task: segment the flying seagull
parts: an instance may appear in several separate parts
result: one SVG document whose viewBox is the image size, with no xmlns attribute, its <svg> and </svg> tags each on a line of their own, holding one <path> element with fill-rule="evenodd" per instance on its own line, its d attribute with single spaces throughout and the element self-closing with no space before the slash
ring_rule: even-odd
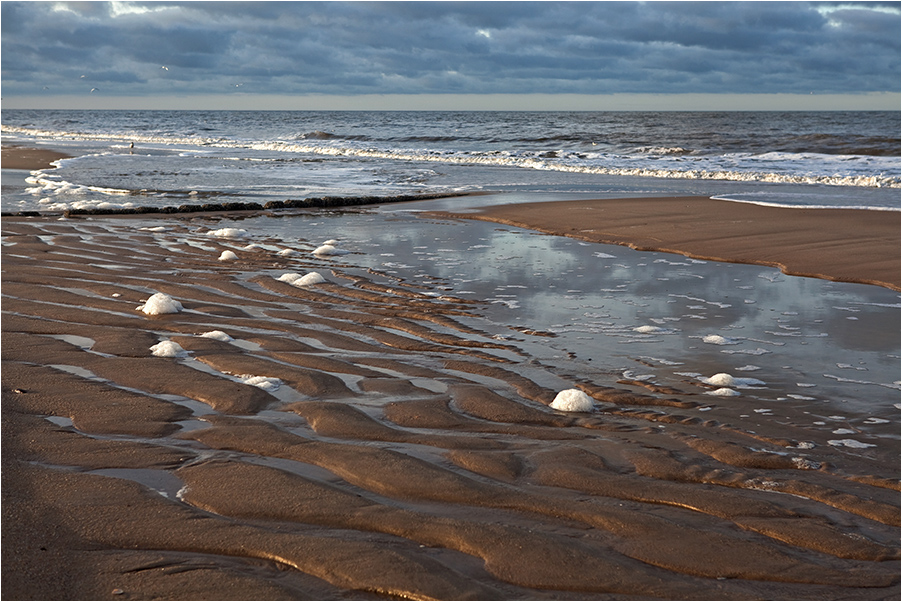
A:
<svg viewBox="0 0 902 602">
<path fill-rule="evenodd" d="M 90 92 L 93 93 L 93 92 L 99 90 L 96 88 L 92 88 Z"/>
</svg>

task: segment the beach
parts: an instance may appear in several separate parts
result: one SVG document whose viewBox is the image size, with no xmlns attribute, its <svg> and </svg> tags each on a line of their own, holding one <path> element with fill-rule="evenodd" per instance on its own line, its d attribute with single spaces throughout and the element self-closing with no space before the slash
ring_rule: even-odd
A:
<svg viewBox="0 0 902 602">
<path fill-rule="evenodd" d="M 899 291 L 899 220 L 897 212 L 781 209 L 686 197 L 506 205 L 385 217 L 352 209 L 108 217 L 4 217 L 2 221 L 3 580 L 7 599 L 899 599 L 898 386 L 853 385 L 872 406 L 837 409 L 843 401 L 790 395 L 762 358 L 757 373 L 712 374 L 719 364 L 708 359 L 706 380 L 675 371 L 665 382 L 558 358 L 564 329 L 498 324 L 485 294 L 467 294 L 438 275 L 440 249 L 368 246 L 352 253 L 319 237 L 325 224 L 372 218 L 381 228 L 453 234 L 484 219 L 488 230 L 532 245 L 574 239 L 578 245 L 608 243 L 657 252 L 608 260 L 614 247 L 589 245 L 588 251 L 635 273 L 647 263 L 676 264 L 678 256 L 781 267 L 787 273 L 869 285 L 862 290 Z M 712 322 L 745 311 L 687 270 L 705 267 L 708 281 L 724 267 L 682 264 L 658 284 L 673 288 L 676 273 L 697 278 L 691 302 L 713 304 Z M 700 353 L 691 345 L 664 360 L 628 351 L 644 371 L 691 360 Z M 620 328 L 644 348 L 660 349 L 663 338 L 684 318 L 669 332 L 657 327 Z M 397 267 L 419 255 L 432 272 Z M 288 221 L 290 237 L 263 226 Z M 584 345 L 608 346 L 604 335 L 594 333 Z M 566 390 L 575 407 L 555 401 Z"/>
<path fill-rule="evenodd" d="M 763 404 L 752 379 L 724 376 L 661 384 L 613 373 L 563 373 L 532 351 L 557 340 L 552 332 L 522 327 L 496 335 L 483 300 L 359 265 L 354 254 L 301 232 L 290 241 L 255 232 L 266 211 L 236 214 L 128 217 L 3 217 L 3 581 L 8 599 L 898 599 L 899 546 L 898 409 L 888 405 L 826 418 L 820 434 L 800 423 L 801 408 L 788 420 L 729 410 L 732 398 L 709 395 L 726 387 Z M 898 214 L 855 210 L 842 215 L 843 228 L 818 225 L 816 241 L 781 233 L 761 238 L 761 216 L 783 211 L 689 197 L 624 201 L 570 202 L 495 207 L 411 218 L 445 227 L 482 218 L 579 239 L 785 268 L 789 272 L 898 288 Z M 570 412 L 554 402 L 561 390 L 589 405 Z M 292 212 L 318 224 L 337 215 L 335 211 Z M 898 391 L 880 389 L 877 399 L 898 400 Z M 320 277 L 291 284 L 311 272 Z"/>
</svg>

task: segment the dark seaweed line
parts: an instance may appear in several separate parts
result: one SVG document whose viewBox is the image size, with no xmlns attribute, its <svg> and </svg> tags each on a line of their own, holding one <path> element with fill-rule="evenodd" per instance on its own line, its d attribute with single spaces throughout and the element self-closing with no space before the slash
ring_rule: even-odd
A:
<svg viewBox="0 0 902 602">
<path fill-rule="evenodd" d="M 259 211 L 264 210 L 330 208 L 373 205 L 428 200 L 461 196 L 456 193 L 435 193 L 433 194 L 416 194 L 381 196 L 360 196 L 340 197 L 336 196 L 314 197 L 303 199 L 290 199 L 283 201 L 270 201 L 264 204 L 236 202 L 220 203 L 209 203 L 194 205 L 167 206 L 163 207 L 145 206 L 126 208 L 106 208 L 68 209 L 63 212 L 63 216 L 67 217 L 83 215 L 134 215 L 245 211 Z M 1 212 L 0 217 L 37 217 L 46 214 L 36 211 L 22 211 L 18 212 Z"/>
</svg>

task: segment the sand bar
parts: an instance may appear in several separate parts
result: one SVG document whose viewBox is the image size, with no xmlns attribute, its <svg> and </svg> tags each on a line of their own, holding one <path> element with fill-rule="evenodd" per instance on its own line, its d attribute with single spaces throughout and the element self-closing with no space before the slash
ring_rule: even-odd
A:
<svg viewBox="0 0 902 602">
<path fill-rule="evenodd" d="M 900 290 L 900 213 L 892 211 L 778 208 L 698 197 L 661 197 L 496 205 L 460 213 L 444 212 L 440 215 L 487 220 L 595 242 L 624 245 L 640 250 L 673 252 L 696 258 L 775 266 L 792 275 L 819 277 L 831 280 L 874 284 Z"/>
<path fill-rule="evenodd" d="M 44 169 L 52 166 L 52 162 L 65 158 L 69 158 L 72 156 L 62 152 L 50 149 L 40 149 L 9 145 L 9 146 L 4 145 L 0 151 L 0 167 L 7 169 L 32 170 Z"/>
<path fill-rule="evenodd" d="M 639 383 L 575 378 L 574 385 L 595 400 L 596 411 L 567 413 L 549 407 L 556 395 L 541 367 L 519 349 L 517 340 L 495 338 L 476 328 L 481 305 L 357 270 L 349 259 L 312 256 L 320 240 L 258 240 L 297 248 L 294 258 L 212 235 L 219 218 L 171 217 L 147 219 L 4 218 L 2 335 L 3 419 L 3 585 L 9 599 L 639 599 L 899 599 L 899 491 L 897 443 L 852 450 L 803 443 L 809 432 L 778 420 L 769 428 L 718 420 L 704 387 L 651 390 Z M 179 299 L 183 311 L 150 316 L 137 309 L 155 291 Z M 274 277 L 281 272 L 321 273 L 327 282 L 299 288 Z M 149 348 L 168 339 L 185 351 L 178 357 L 153 357 Z M 247 375 L 279 380 L 278 391 L 247 384 Z M 218 260 L 223 250 L 235 251 L 237 260 Z M 199 336 L 219 331 L 232 338 Z"/>
</svg>

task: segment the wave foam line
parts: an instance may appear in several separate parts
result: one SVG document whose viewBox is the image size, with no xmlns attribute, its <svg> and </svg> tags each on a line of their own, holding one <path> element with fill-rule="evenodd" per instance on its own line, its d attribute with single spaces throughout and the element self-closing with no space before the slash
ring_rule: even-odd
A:
<svg viewBox="0 0 902 602">
<path fill-rule="evenodd" d="M 879 211 L 901 212 L 902 208 L 894 207 L 871 206 L 833 205 L 822 205 L 808 204 L 790 205 L 783 203 L 760 201 L 756 201 L 734 198 L 730 196 L 713 196 L 712 199 L 732 202 L 787 209 L 849 209 Z"/>
<path fill-rule="evenodd" d="M 878 188 L 902 188 L 902 178 L 883 175 L 822 175 L 786 174 L 755 171 L 654 169 L 643 167 L 607 167 L 558 163 L 527 157 L 516 157 L 504 152 L 490 152 L 486 153 L 459 151 L 455 153 L 435 152 L 416 152 L 358 148 L 346 146 L 326 146 L 277 141 L 257 142 L 242 142 L 200 137 L 180 138 L 176 137 L 82 133 L 40 130 L 2 125 L 0 131 L 44 138 L 89 141 L 111 140 L 149 144 L 164 144 L 168 146 L 179 144 L 212 148 L 222 148 L 310 154 L 326 156 L 371 158 L 398 161 L 427 162 L 449 164 L 498 166 L 585 174 L 673 179 L 734 181 Z"/>
</svg>

